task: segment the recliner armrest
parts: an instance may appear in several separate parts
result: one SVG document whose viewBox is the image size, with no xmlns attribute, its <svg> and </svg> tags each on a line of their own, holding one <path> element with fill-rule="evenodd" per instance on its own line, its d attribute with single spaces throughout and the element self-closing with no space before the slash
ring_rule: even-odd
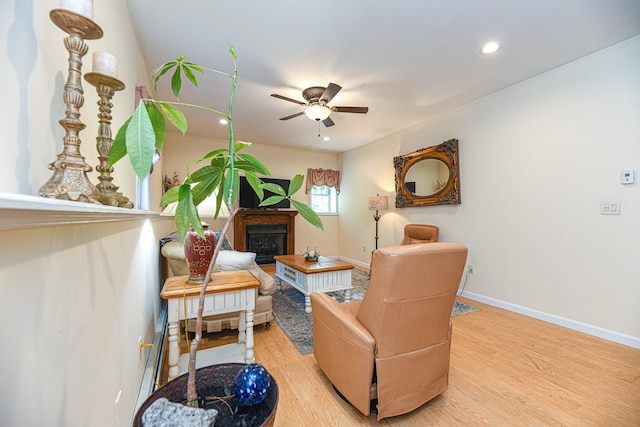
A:
<svg viewBox="0 0 640 427">
<path fill-rule="evenodd" d="M 340 304 L 328 295 L 320 292 L 315 292 L 311 294 L 311 300 L 313 317 L 324 324 L 324 326 L 338 334 L 341 338 L 362 349 L 372 351 L 375 347 L 375 340 L 368 330 L 357 320 L 355 314 L 362 301 L 356 301 Z"/>
<path fill-rule="evenodd" d="M 363 301 L 356 301 L 340 304 L 324 293 L 311 293 L 314 336 L 314 355 L 318 364 L 329 380 L 353 405 L 365 415 L 369 415 L 371 396 L 371 387 L 374 368 L 374 352 L 376 345 L 375 339 L 363 325 L 357 320 L 355 315 Z"/>
</svg>

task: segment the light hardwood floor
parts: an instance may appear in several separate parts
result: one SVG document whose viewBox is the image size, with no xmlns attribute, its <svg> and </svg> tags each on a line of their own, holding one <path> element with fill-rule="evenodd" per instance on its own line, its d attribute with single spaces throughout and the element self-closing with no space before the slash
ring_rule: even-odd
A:
<svg viewBox="0 0 640 427">
<path fill-rule="evenodd" d="M 513 426 L 640 426 L 640 350 L 617 344 L 497 308 L 461 298 L 460 301 L 479 307 L 481 311 L 454 318 L 449 386 L 446 392 L 411 413 L 377 422 L 374 416 L 365 417 L 338 397 L 316 364 L 313 354 L 301 356 L 274 320 L 269 331 L 262 325 L 255 327 L 255 351 L 257 362 L 263 364 L 277 381 L 280 393 L 275 427 L 306 426 L 460 426 L 464 425 Z M 237 332 L 229 331 L 206 336 L 201 348 L 234 342 Z"/>
</svg>

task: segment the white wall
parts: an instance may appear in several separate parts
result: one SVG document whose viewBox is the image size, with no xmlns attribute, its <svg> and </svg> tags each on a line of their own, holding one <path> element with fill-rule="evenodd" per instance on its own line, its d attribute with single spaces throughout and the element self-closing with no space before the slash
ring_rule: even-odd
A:
<svg viewBox="0 0 640 427">
<path fill-rule="evenodd" d="M 340 170 L 339 155 L 334 153 L 265 145 L 254 142 L 252 146 L 242 151 L 256 157 L 270 169 L 272 178 L 292 179 L 296 174 L 302 174 L 306 176 L 308 168 L 319 168 Z M 184 179 L 186 174 L 186 162 L 192 160 L 201 158 L 205 154 L 215 148 L 228 147 L 228 141 L 209 139 L 190 135 L 184 136 L 169 133 L 163 151 L 164 164 L 164 174 L 172 177 L 174 172 L 178 172 L 180 179 Z M 305 251 L 308 244 L 315 244 L 318 250 L 322 255 L 331 256 L 338 255 L 338 216 L 322 216 L 324 231 L 319 230 L 306 222 L 301 216 L 297 214 L 295 223 L 296 231 L 296 242 L 295 253 L 301 253 Z M 304 194 L 304 186 L 293 198 L 308 204 L 308 195 Z M 214 221 L 206 221 L 212 224 L 214 229 L 220 229 L 224 221 L 220 219 Z M 191 173 L 205 164 L 190 165 Z M 340 210 L 345 197 L 340 194 L 339 199 Z M 233 231 L 228 234 L 229 239 L 233 243 Z"/>
<path fill-rule="evenodd" d="M 158 313 L 161 274 L 159 262 L 158 239 L 172 230 L 171 219 L 151 219 L 109 223 L 65 225 L 0 232 L 0 338 L 3 350 L 0 367 L 0 424 L 15 426 L 97 426 L 130 425 L 144 368 L 145 359 L 151 349 L 139 351 L 138 338 L 151 342 Z M 68 65 L 63 40 L 66 34 L 49 19 L 49 10 L 59 7 L 59 0 L 7 1 L 0 2 L 0 73 L 3 83 L 3 101 L 0 105 L 0 116 L 4 119 L 0 128 L 0 192 L 33 196 L 52 174 L 48 166 L 62 150 L 63 129 L 57 122 L 66 116 L 63 95 Z M 83 72 L 91 71 L 91 53 L 97 50 L 110 51 L 119 58 L 119 76 L 127 86 L 113 98 L 113 133 L 133 110 L 135 84 L 148 82 L 147 73 L 138 51 L 125 0 L 94 1 L 94 19 L 105 33 L 101 40 L 88 40 L 89 51 L 83 59 Z M 87 126 L 81 133 L 81 153 L 93 168 L 98 164 L 95 142 L 98 126 L 97 90 L 83 80 L 85 100 L 80 119 Z M 136 181 L 127 162 L 115 165 L 114 180 L 126 197 L 136 200 Z M 160 191 L 160 174 L 153 174 L 154 198 L 158 199 Z M 10 212 L 0 209 L 0 221 L 5 225 Z M 122 390 L 117 419 L 115 402 L 118 390 Z M 95 171 L 88 175 L 93 184 L 98 183 Z"/>
<path fill-rule="evenodd" d="M 392 195 L 393 157 L 456 138 L 460 140 L 461 205 L 391 209 L 380 219 L 381 247 L 399 243 L 405 223 L 428 223 L 440 226 L 442 240 L 464 242 L 470 249 L 469 262 L 475 264 L 476 274 L 469 278 L 466 291 L 634 337 L 640 337 L 640 265 L 637 239 L 640 234 L 640 197 L 638 185 L 624 186 L 620 184 L 620 171 L 631 168 L 640 171 L 640 36 L 564 66 L 409 129 L 343 155 L 343 195 L 353 201 L 353 209 L 347 209 L 340 217 L 340 256 L 369 263 L 370 257 L 361 247 L 371 245 L 374 232 L 365 197 L 379 190 Z M 621 200 L 623 213 L 618 216 L 599 215 L 600 201 Z"/>
<path fill-rule="evenodd" d="M 392 209 L 380 219 L 381 247 L 400 241 L 404 224 L 412 221 L 439 224 L 442 239 L 466 242 L 477 271 L 467 290 L 640 338 L 639 302 L 640 265 L 637 261 L 639 186 L 624 187 L 619 184 L 619 172 L 630 167 L 640 171 L 640 72 L 640 38 L 635 38 L 423 124 L 341 156 L 326 153 L 257 146 L 251 151 L 271 167 L 274 176 L 287 177 L 313 166 L 344 170 L 339 217 L 326 217 L 324 234 L 298 222 L 298 253 L 313 242 L 323 254 L 336 254 L 366 263 L 373 245 L 374 223 L 365 199 L 376 193 L 393 195 L 392 157 L 453 138 L 460 139 L 462 206 Z M 139 335 L 149 342 L 156 321 L 160 281 L 157 240 L 174 228 L 169 218 L 115 223 L 57 226 L 16 231 L 0 231 L 0 314 L 3 355 L 0 367 L 0 414 L 5 425 L 128 425 L 142 375 L 143 359 L 137 347 Z M 52 174 L 47 167 L 62 149 L 63 87 L 67 73 L 67 53 L 63 46 L 64 33 L 49 20 L 49 11 L 59 6 L 59 0 L 11 1 L 0 2 L 0 74 L 3 78 L 0 172 L 0 192 L 34 195 Z M 113 131 L 132 113 L 135 84 L 148 84 L 147 72 L 136 45 L 125 0 L 94 3 L 94 19 L 106 33 L 102 39 L 90 41 L 84 69 L 89 70 L 92 51 L 109 50 L 119 58 L 119 75 L 128 87 L 114 96 Z M 97 94 L 85 83 L 81 152 L 91 166 L 96 166 Z M 136 198 L 136 181 L 126 162 L 117 164 L 114 181 L 128 198 Z M 598 207 L 600 200 L 621 200 L 621 216 L 599 216 Z M 158 204 L 160 174 L 154 173 L 152 207 Z M 163 157 L 184 163 L 170 141 Z M 114 400 L 121 389 L 120 418 L 116 419 Z M 156 169 L 172 172 L 178 166 L 167 164 Z M 95 171 L 88 176 L 95 183 Z"/>
</svg>

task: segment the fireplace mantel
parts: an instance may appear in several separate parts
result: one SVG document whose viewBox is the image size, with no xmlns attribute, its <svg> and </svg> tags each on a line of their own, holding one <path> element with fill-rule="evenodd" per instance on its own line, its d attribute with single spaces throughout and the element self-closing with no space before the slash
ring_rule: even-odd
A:
<svg viewBox="0 0 640 427">
<path fill-rule="evenodd" d="M 238 251 L 246 251 L 246 225 L 259 225 L 282 224 L 287 225 L 287 246 L 288 254 L 293 254 L 295 250 L 295 216 L 299 213 L 294 210 L 239 210 L 234 217 L 234 249 Z"/>
</svg>

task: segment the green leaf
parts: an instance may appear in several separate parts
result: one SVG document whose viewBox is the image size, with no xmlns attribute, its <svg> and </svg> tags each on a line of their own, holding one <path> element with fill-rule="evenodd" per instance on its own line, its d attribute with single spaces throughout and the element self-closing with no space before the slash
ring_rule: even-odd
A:
<svg viewBox="0 0 640 427">
<path fill-rule="evenodd" d="M 172 77 L 171 81 L 171 85 L 172 91 L 176 97 L 178 99 L 179 95 L 181 88 L 182 83 L 181 74 L 180 72 L 181 68 L 177 66 Z"/>
<path fill-rule="evenodd" d="M 261 201 L 264 197 L 264 191 L 262 187 L 261 186 L 262 182 L 261 181 L 257 176 L 256 174 L 250 173 L 245 173 L 245 176 L 248 182 L 254 191 L 255 191 Z"/>
<path fill-rule="evenodd" d="M 147 106 L 147 111 L 154 131 L 155 137 L 155 148 L 159 151 L 161 151 L 163 146 L 166 134 L 166 123 L 164 117 L 153 102 Z"/>
<path fill-rule="evenodd" d="M 286 193 L 283 188 L 279 185 L 272 183 L 263 183 L 259 186 L 262 188 L 278 195 L 285 196 L 286 198 Z"/>
<path fill-rule="evenodd" d="M 154 92 L 157 92 L 157 83 L 160 78 L 161 77 L 168 71 L 172 68 L 177 65 L 177 62 L 173 61 L 174 62 L 168 62 L 162 65 L 155 70 L 153 71 L 152 76 L 154 79 Z"/>
<path fill-rule="evenodd" d="M 220 177 L 222 172 L 221 168 L 211 165 L 207 165 L 197 170 L 191 175 L 190 180 L 192 182 L 200 182 L 204 180 L 215 179 Z"/>
<path fill-rule="evenodd" d="M 199 87 L 198 86 L 197 80 L 191 69 L 183 63 L 181 68 L 185 75 L 191 82 L 195 87 Z"/>
<path fill-rule="evenodd" d="M 273 195 L 262 201 L 259 205 L 260 206 L 269 206 L 277 203 L 285 199 L 287 197 L 283 196 Z"/>
<path fill-rule="evenodd" d="M 171 203 L 178 201 L 178 195 L 180 187 L 181 186 L 175 186 L 173 187 L 172 187 L 164 193 L 162 197 L 160 202 L 160 206 L 163 208 L 170 204 Z"/>
<path fill-rule="evenodd" d="M 216 195 L 216 207 L 215 218 L 219 217 L 220 210 L 224 202 L 225 205 L 226 203 L 227 202 L 223 200 L 223 191 L 219 191 Z M 222 185 L 224 188 L 224 182 L 223 180 Z"/>
<path fill-rule="evenodd" d="M 225 156 L 225 153 L 228 153 L 228 149 L 222 148 L 214 150 L 213 150 L 208 153 L 200 159 L 196 162 L 198 162 L 211 158 L 219 156 Z"/>
<path fill-rule="evenodd" d="M 150 172 L 153 155 L 155 151 L 155 134 L 146 108 L 143 101 L 141 100 L 133 115 L 126 131 L 126 150 L 136 175 L 143 181 Z"/>
<path fill-rule="evenodd" d="M 298 174 L 291 180 L 288 192 L 288 196 L 290 197 L 298 191 L 302 186 L 304 178 L 304 175 L 300 174 Z"/>
<path fill-rule="evenodd" d="M 195 185 L 191 190 L 193 197 L 195 205 L 198 205 L 213 193 L 215 189 L 219 187 L 222 179 L 221 174 L 217 174 L 216 176 L 211 176 Z"/>
<path fill-rule="evenodd" d="M 187 67 L 191 69 L 192 70 L 194 70 L 204 74 L 204 70 L 197 64 L 192 62 L 186 61 L 182 61 L 182 65 Z"/>
<path fill-rule="evenodd" d="M 236 157 L 239 161 L 235 162 L 237 167 L 243 169 L 252 169 L 258 173 L 263 175 L 270 176 L 271 174 L 270 170 L 258 159 L 254 156 L 247 154 L 237 154 Z"/>
<path fill-rule="evenodd" d="M 230 54 L 236 59 L 237 59 L 237 55 L 233 46 L 230 46 L 229 51 Z"/>
<path fill-rule="evenodd" d="M 126 154 L 126 131 L 131 119 L 130 117 L 120 128 L 118 131 L 110 149 L 109 158 L 109 162 L 110 166 L 114 165 L 118 161 L 123 158 Z"/>
<path fill-rule="evenodd" d="M 171 123 L 184 135 L 187 130 L 187 120 L 183 112 L 178 108 L 170 103 L 162 101 L 156 101 L 152 101 L 159 107 L 162 112 Z"/>
<path fill-rule="evenodd" d="M 250 147 L 253 145 L 251 142 L 247 142 L 239 140 L 237 140 L 234 145 L 235 151 L 237 152 L 245 148 Z"/>
<path fill-rule="evenodd" d="M 195 205 L 193 199 L 190 185 L 184 184 L 179 187 L 179 200 L 175 216 L 175 222 L 178 230 L 180 241 L 183 242 L 186 234 L 190 226 L 202 237 L 204 238 L 204 231 Z"/>
<path fill-rule="evenodd" d="M 324 231 L 322 222 L 320 218 L 315 211 L 313 211 L 310 207 L 303 203 L 292 199 L 290 201 L 303 218 L 312 225 Z"/>
</svg>

